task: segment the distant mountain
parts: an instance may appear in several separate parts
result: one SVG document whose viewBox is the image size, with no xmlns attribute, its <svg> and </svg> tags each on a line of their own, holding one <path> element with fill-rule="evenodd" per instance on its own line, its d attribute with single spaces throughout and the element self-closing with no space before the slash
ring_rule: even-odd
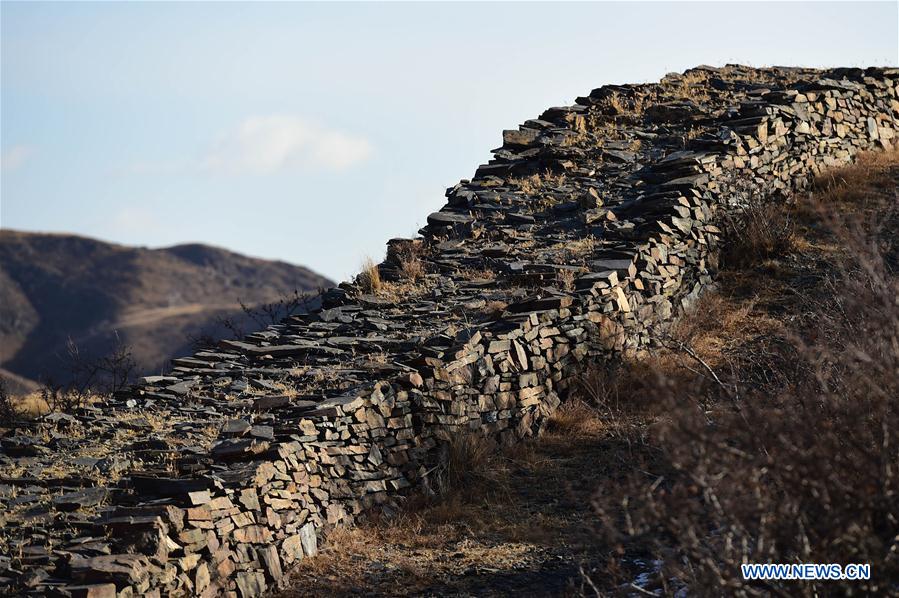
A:
<svg viewBox="0 0 899 598">
<path fill-rule="evenodd" d="M 0 375 L 6 375 L 20 391 L 46 378 L 63 381 L 68 373 L 65 358 L 68 339 L 72 339 L 82 355 L 93 356 L 106 353 L 118 337 L 133 348 L 134 357 L 144 373 L 157 373 L 166 366 L 171 357 L 189 352 L 190 338 L 203 332 L 224 335 L 225 331 L 215 325 L 219 316 L 234 316 L 248 329 L 260 328 L 242 315 L 238 299 L 251 306 L 272 302 L 294 291 L 315 291 L 334 283 L 304 267 L 282 262 L 251 258 L 212 246 L 189 244 L 160 249 L 128 247 L 68 234 L 46 234 L 1 230 L 0 235 Z"/>
</svg>

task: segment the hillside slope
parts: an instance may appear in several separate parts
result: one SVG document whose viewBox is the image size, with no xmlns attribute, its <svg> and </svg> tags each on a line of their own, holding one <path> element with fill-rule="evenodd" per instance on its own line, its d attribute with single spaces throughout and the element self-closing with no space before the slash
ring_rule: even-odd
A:
<svg viewBox="0 0 899 598">
<path fill-rule="evenodd" d="M 895 520 L 897 501 L 893 478 L 880 472 L 894 470 L 898 454 L 884 447 L 899 415 L 897 384 L 899 309 L 894 299 L 899 288 L 899 151 L 862 155 L 857 164 L 819 176 L 811 196 L 794 204 L 757 204 L 730 224 L 717 287 L 704 294 L 652 352 L 613 364 L 593 363 L 567 401 L 551 415 L 539 437 L 497 452 L 478 442 L 458 443 L 453 450 L 454 481 L 440 497 L 415 497 L 400 516 L 331 531 L 322 553 L 297 565 L 291 584 L 278 598 L 309 596 L 490 596 L 793 595 L 851 595 L 862 591 L 896 595 Z M 811 562 L 872 562 L 872 582 L 770 582 L 771 594 L 756 594 L 739 573 L 742 562 L 792 562 L 800 554 Z M 696 480 L 711 480 L 705 495 L 695 492 Z M 709 495 L 721 504 L 717 511 L 703 501 Z M 728 541 L 739 534 L 755 541 Z M 818 376 L 833 386 L 820 388 Z M 796 524 L 797 511 L 807 519 Z"/>
<path fill-rule="evenodd" d="M 160 370 L 170 358 L 188 350 L 188 336 L 214 329 L 217 316 L 241 316 L 238 300 L 250 305 L 275 301 L 284 293 L 315 290 L 333 284 L 327 279 L 302 266 L 248 257 L 215 247 L 193 244 L 157 249 L 127 247 L 73 235 L 32 233 L 6 230 L 0 231 L 0 364 L 4 370 L 33 382 L 47 377 L 62 381 L 65 376 L 66 343 L 70 337 L 84 355 L 98 354 L 112 345 L 116 333 L 133 348 L 135 359 L 144 373 Z"/>
</svg>

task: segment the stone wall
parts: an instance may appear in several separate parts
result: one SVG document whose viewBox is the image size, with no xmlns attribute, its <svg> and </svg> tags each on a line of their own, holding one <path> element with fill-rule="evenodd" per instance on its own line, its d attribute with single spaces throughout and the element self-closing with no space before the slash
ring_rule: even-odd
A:
<svg viewBox="0 0 899 598">
<path fill-rule="evenodd" d="M 431 215 L 418 240 L 392 239 L 377 282 L 369 275 L 326 292 L 322 309 L 175 361 L 171 375 L 147 378 L 129 392 L 70 416 L 56 415 L 9 432 L 2 440 L 4 533 L 0 580 L 13 593 L 77 596 L 170 595 L 257 595 L 281 583 L 289 566 L 316 551 L 318 529 L 349 523 L 370 509 L 394 510 L 408 493 L 437 475 L 450 438 L 471 432 L 509 443 L 535 433 L 588 363 L 651 348 L 653 339 L 714 279 L 720 235 L 718 215 L 754 197 L 782 200 L 804 187 L 819 170 L 849 162 L 858 151 L 891 147 L 899 116 L 899 69 L 753 69 L 731 65 L 722 69 L 700 67 L 650 85 L 602 86 L 568 107 L 553 108 L 503 135 L 503 144 L 473 178 L 448 189 L 446 207 Z"/>
</svg>

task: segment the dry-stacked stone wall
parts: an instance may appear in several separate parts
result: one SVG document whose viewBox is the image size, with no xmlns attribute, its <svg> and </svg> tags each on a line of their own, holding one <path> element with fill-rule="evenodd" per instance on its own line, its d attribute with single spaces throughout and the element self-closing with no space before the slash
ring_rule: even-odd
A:
<svg viewBox="0 0 899 598">
<path fill-rule="evenodd" d="M 780 201 L 803 187 L 821 169 L 849 162 L 858 151 L 891 147 L 899 118 L 899 69 L 758 69 L 730 66 L 669 75 L 658 84 L 607 86 L 503 133 L 503 144 L 473 177 L 448 189 L 446 207 L 431 215 L 417 240 L 392 239 L 377 282 L 369 275 L 324 293 L 322 308 L 235 341 L 227 340 L 175 362 L 170 375 L 146 378 L 133 390 L 70 415 L 56 414 L 5 433 L 0 498 L 4 507 L 0 582 L 10 593 L 67 596 L 257 595 L 282 583 L 288 567 L 316 551 L 319 529 L 349 523 L 370 509 L 394 510 L 403 497 L 435 476 L 450 439 L 470 432 L 508 443 L 535 433 L 588 363 L 652 347 L 653 338 L 714 279 L 720 236 L 717 216 L 756 196 Z"/>
</svg>

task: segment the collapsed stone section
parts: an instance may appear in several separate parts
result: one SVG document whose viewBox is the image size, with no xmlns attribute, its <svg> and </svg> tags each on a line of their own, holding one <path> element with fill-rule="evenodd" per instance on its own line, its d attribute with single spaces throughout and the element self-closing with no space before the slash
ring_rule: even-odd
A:
<svg viewBox="0 0 899 598">
<path fill-rule="evenodd" d="M 506 443 L 535 433 L 589 362 L 651 349 L 654 339 L 714 278 L 721 231 L 716 225 L 720 211 L 735 209 L 752 197 L 781 198 L 802 189 L 819 170 L 849 162 L 859 150 L 891 147 L 899 118 L 899 69 L 759 69 L 699 67 L 655 84 L 601 87 L 569 107 L 553 108 L 503 135 L 503 144 L 473 178 L 448 189 L 446 206 L 429 217 L 420 239 L 390 241 L 386 260 L 372 271 L 325 293 L 321 309 L 174 361 L 171 375 L 145 378 L 134 390 L 71 415 L 49 415 L 33 427 L 13 430 L 2 439 L 4 530 L 1 582 L 12 593 L 68 596 L 257 595 L 282 582 L 288 566 L 316 551 L 318 529 L 349 523 L 369 509 L 395 510 L 405 493 L 430 483 L 452 438 L 472 432 Z"/>
</svg>

